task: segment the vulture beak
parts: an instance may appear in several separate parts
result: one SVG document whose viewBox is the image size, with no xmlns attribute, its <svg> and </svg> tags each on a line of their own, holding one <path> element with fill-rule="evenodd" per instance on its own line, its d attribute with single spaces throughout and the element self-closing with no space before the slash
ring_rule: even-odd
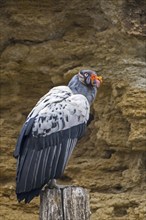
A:
<svg viewBox="0 0 146 220">
<path fill-rule="evenodd" d="M 101 76 L 98 76 L 93 73 L 92 72 L 90 79 L 91 79 L 91 83 L 92 85 L 97 87 L 98 89 L 100 86 L 100 85 L 102 82 L 103 81 Z"/>
</svg>

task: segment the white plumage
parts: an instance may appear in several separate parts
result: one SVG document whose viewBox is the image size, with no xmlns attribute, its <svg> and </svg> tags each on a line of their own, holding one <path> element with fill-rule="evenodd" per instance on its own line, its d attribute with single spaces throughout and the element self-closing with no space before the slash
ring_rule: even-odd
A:
<svg viewBox="0 0 146 220">
<path fill-rule="evenodd" d="M 50 92 L 41 99 L 36 106 L 32 111 L 32 115 L 28 116 L 28 120 L 35 116 L 36 116 L 33 127 L 32 128 L 32 132 L 33 136 L 43 135 L 44 136 L 62 130 L 70 128 L 71 126 L 75 126 L 83 123 L 87 123 L 89 116 L 90 107 L 86 97 L 80 94 L 76 94 L 74 95 L 70 89 L 66 86 L 60 86 L 54 88 L 50 90 Z"/>
</svg>

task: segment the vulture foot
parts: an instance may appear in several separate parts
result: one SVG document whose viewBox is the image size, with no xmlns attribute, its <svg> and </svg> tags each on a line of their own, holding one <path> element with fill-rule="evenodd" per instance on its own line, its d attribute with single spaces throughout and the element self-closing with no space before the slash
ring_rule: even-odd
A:
<svg viewBox="0 0 146 220">
<path fill-rule="evenodd" d="M 56 188 L 57 189 L 62 189 L 68 187 L 67 185 L 61 185 L 57 184 L 55 179 L 53 179 L 49 181 L 46 187 L 50 189 Z"/>
</svg>

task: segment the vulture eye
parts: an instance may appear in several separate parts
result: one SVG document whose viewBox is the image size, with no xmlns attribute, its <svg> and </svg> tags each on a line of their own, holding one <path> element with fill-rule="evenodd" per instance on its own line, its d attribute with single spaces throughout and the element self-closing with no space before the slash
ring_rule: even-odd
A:
<svg viewBox="0 0 146 220">
<path fill-rule="evenodd" d="M 88 75 L 88 73 L 84 73 L 84 76 L 87 77 Z"/>
</svg>

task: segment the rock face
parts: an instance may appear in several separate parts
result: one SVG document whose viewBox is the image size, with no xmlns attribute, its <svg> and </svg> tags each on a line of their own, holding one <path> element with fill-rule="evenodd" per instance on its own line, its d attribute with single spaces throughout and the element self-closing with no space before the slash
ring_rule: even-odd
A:
<svg viewBox="0 0 146 220">
<path fill-rule="evenodd" d="M 16 161 L 12 156 L 17 137 L 21 127 L 27 115 L 38 100 L 43 95 L 53 86 L 67 83 L 72 75 L 82 68 L 91 68 L 103 75 L 104 81 L 98 93 L 96 101 L 92 107 L 95 119 L 89 127 L 86 135 L 78 144 L 69 163 L 61 182 L 85 187 L 90 190 L 91 200 L 91 220 L 144 220 L 146 216 L 146 202 L 145 198 L 146 182 L 146 150 L 145 146 L 146 136 L 146 84 L 145 73 L 146 69 L 145 56 L 145 11 L 145 0 L 121 0 L 117 1 L 111 0 L 104 0 L 84 1 L 80 0 L 66 1 L 62 0 L 58 1 L 19 1 L 0 1 L 1 10 L 0 14 L 1 20 L 0 28 L 1 32 L 1 117 L 0 121 L 1 127 L 1 187 L 0 191 L 1 207 L 1 217 L 6 220 L 23 219 L 38 220 L 39 204 L 38 198 L 34 199 L 29 205 L 18 204 L 15 197 L 15 173 Z"/>
</svg>

